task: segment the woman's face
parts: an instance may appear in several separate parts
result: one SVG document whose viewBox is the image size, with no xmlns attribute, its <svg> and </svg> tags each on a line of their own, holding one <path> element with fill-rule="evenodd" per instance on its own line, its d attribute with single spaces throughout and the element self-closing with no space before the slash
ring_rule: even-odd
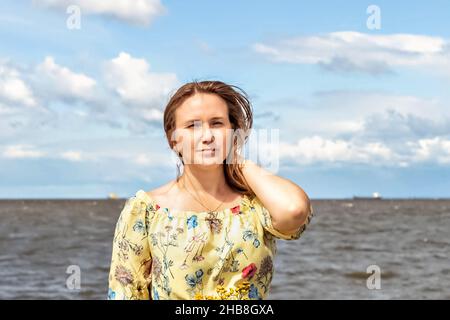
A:
<svg viewBox="0 0 450 320">
<path fill-rule="evenodd" d="M 176 143 L 174 147 L 176 152 L 181 152 L 185 166 L 186 165 L 192 164 L 197 165 L 220 165 L 227 156 L 232 144 L 232 127 L 229 120 L 227 103 L 221 97 L 215 94 L 203 93 L 198 93 L 193 96 L 185 100 L 175 111 L 175 131 L 172 138 Z"/>
</svg>

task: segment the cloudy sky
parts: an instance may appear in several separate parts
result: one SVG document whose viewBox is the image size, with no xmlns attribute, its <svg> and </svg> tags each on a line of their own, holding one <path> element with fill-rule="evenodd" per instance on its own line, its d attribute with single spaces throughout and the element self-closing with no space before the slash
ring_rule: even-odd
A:
<svg viewBox="0 0 450 320">
<path fill-rule="evenodd" d="M 176 177 L 176 166 L 162 130 L 162 113 L 171 93 L 184 83 L 194 80 L 220 80 L 239 86 L 247 92 L 253 104 L 255 139 L 262 128 L 279 132 L 279 142 L 271 149 L 279 161 L 276 173 L 297 183 L 313 198 L 342 198 L 379 192 L 384 197 L 450 197 L 450 2 L 442 0 L 419 4 L 406 1 L 309 1 L 247 1 L 69 0 L 7 0 L 0 3 L 0 198 L 105 198 L 111 191 L 127 198 L 139 189 L 150 190 Z"/>
</svg>

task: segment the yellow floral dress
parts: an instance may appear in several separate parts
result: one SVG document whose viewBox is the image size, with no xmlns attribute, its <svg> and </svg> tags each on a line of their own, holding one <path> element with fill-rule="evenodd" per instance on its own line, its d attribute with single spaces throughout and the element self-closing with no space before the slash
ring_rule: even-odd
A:
<svg viewBox="0 0 450 320">
<path fill-rule="evenodd" d="M 298 240 L 313 216 L 312 205 L 306 222 L 295 234 L 284 234 L 274 229 L 269 212 L 256 196 L 243 195 L 239 206 L 212 213 L 188 211 L 176 212 L 161 207 L 143 190 L 138 190 L 135 195 L 127 199 L 118 219 L 114 235 L 109 280 L 108 299 L 132 299 L 173 300 L 218 299 L 261 300 L 268 294 L 274 271 L 273 260 L 277 250 L 275 239 Z"/>
</svg>

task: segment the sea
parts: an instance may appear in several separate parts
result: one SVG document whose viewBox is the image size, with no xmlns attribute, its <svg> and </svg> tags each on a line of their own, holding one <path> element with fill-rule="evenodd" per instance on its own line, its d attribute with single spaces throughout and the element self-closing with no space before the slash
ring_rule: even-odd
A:
<svg viewBox="0 0 450 320">
<path fill-rule="evenodd" d="M 277 240 L 278 251 L 274 261 L 275 270 L 268 299 L 274 300 L 321 299 L 450 299 L 450 199 L 312 199 L 315 216 L 299 240 Z M 106 300 L 107 294 L 112 242 L 115 224 L 126 199 L 91 199 L 87 200 L 61 199 L 33 199 L 17 200 L 0 200 L 0 299 Z"/>
</svg>

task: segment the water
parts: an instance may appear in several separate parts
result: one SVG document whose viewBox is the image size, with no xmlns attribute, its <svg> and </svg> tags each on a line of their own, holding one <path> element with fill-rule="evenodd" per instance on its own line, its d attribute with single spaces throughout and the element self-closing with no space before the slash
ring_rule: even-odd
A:
<svg viewBox="0 0 450 320">
<path fill-rule="evenodd" d="M 298 241 L 278 241 L 278 254 L 274 262 L 275 270 L 272 286 L 268 299 L 450 299 L 450 265 L 449 260 L 450 200 L 312 200 L 316 214 L 308 229 Z M 125 200 L 0 200 L 0 299 L 105 299 L 114 227 Z M 367 278 L 371 275 L 365 271 L 369 265 L 378 265 L 381 271 L 381 289 L 367 289 Z M 81 289 L 69 290 L 65 282 L 72 275 L 67 272 L 70 265 L 79 266 L 81 273 Z"/>
</svg>

